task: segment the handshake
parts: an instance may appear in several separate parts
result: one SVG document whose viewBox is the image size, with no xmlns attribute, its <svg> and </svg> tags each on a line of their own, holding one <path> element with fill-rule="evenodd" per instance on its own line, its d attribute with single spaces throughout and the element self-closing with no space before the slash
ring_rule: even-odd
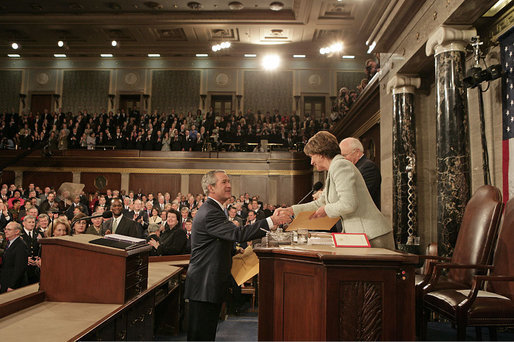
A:
<svg viewBox="0 0 514 342">
<path fill-rule="evenodd" d="M 292 221 L 293 211 L 291 207 L 287 207 L 289 208 L 278 208 L 276 209 L 271 217 L 272 221 L 273 221 L 274 225 L 279 225 L 289 223 Z"/>
</svg>

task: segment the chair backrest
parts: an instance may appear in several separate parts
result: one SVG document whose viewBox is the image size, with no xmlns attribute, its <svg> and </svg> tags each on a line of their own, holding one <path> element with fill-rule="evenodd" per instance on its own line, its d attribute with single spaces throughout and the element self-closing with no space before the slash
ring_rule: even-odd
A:
<svg viewBox="0 0 514 342">
<path fill-rule="evenodd" d="M 514 276 L 514 199 L 510 199 L 505 206 L 504 216 L 502 226 L 499 232 L 499 236 L 494 255 L 494 269 L 491 273 L 491 275 L 495 275 Z M 502 282 L 489 282 L 486 290 L 500 294 L 514 300 L 514 282 L 500 281 Z"/>
<path fill-rule="evenodd" d="M 493 186 L 485 185 L 477 189 L 466 205 L 465 211 L 458 235 L 452 258 L 452 263 L 465 264 L 490 264 L 492 261 L 492 251 L 494 247 L 501 218 L 501 214 L 503 206 L 501 193 L 499 189 Z M 476 271 L 471 269 L 452 269 L 448 274 L 448 278 L 453 281 L 471 286 L 472 279 Z"/>
</svg>

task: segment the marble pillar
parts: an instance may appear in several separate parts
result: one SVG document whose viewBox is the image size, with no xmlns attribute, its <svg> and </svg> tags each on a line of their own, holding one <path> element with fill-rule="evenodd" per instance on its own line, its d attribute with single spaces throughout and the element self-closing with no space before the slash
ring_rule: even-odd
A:
<svg viewBox="0 0 514 342">
<path fill-rule="evenodd" d="M 398 75 L 391 78 L 387 85 L 387 89 L 388 93 L 392 93 L 393 99 L 393 204 L 393 223 L 395 239 L 398 247 L 401 244 L 415 244 L 414 238 L 418 236 L 417 211 L 417 182 L 416 159 L 416 130 L 414 108 L 414 97 L 415 89 L 420 87 L 422 79 Z"/>
<path fill-rule="evenodd" d="M 470 41 L 471 37 L 476 36 L 476 29 L 465 30 L 449 27 L 440 27 L 427 41 L 426 51 L 427 55 L 435 54 L 436 112 L 436 141 L 437 195 L 437 222 L 439 254 L 447 256 L 452 255 L 465 208 L 470 196 L 471 185 L 470 178 L 471 172 L 469 138 L 469 119 L 467 105 L 467 93 L 463 81 L 465 74 L 465 47 Z"/>
</svg>

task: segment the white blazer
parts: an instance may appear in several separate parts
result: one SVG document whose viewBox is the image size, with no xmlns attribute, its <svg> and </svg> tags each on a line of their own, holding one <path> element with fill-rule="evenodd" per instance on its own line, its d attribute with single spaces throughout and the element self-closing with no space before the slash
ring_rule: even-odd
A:
<svg viewBox="0 0 514 342">
<path fill-rule="evenodd" d="M 375 205 L 369 193 L 364 180 L 358 169 L 349 161 L 340 155 L 336 155 L 331 162 L 325 184 L 325 188 L 322 194 L 318 200 L 303 204 L 291 206 L 295 215 L 303 211 L 315 211 L 320 207 L 324 205 L 327 216 L 333 218 L 340 216 L 342 221 L 343 232 L 348 233 L 366 233 L 370 240 L 388 233 L 392 231 L 392 227 Z"/>
</svg>

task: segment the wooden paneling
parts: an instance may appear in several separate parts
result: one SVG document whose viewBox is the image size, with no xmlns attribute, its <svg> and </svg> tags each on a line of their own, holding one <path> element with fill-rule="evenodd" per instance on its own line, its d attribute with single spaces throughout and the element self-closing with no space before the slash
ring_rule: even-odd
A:
<svg viewBox="0 0 514 342">
<path fill-rule="evenodd" d="M 293 203 L 290 204 L 295 204 L 299 201 L 311 190 L 313 185 L 312 180 L 312 175 L 301 175 L 294 177 L 293 186 L 294 192 L 293 199 Z M 312 197 L 309 197 L 305 199 L 303 203 L 306 203 L 312 200 Z"/>
<path fill-rule="evenodd" d="M 43 172 L 23 171 L 23 188 L 28 187 L 28 184 L 33 183 L 37 186 L 43 188 L 47 186 L 53 187 L 57 191 L 63 182 L 72 182 L 73 178 L 72 172 Z"/>
<path fill-rule="evenodd" d="M 121 174 L 117 173 L 100 173 L 82 172 L 80 179 L 81 183 L 85 185 L 84 190 L 87 193 L 92 193 L 98 191 L 101 193 L 105 193 L 106 189 L 121 189 Z"/>
<path fill-rule="evenodd" d="M 376 124 L 363 134 L 359 138 L 363 145 L 365 152 L 366 156 L 376 164 L 380 169 L 380 125 Z"/>
<path fill-rule="evenodd" d="M 2 171 L 0 177 L 0 184 L 6 184 L 11 185 L 9 184 L 14 184 L 15 178 L 15 173 L 12 171 Z"/>
<path fill-rule="evenodd" d="M 246 192 L 250 194 L 250 196 L 258 195 L 260 199 L 265 201 L 268 197 L 268 191 L 267 187 L 268 181 L 268 176 L 246 175 L 241 177 L 241 192 L 246 193 Z M 238 194 L 234 194 L 237 196 Z"/>
<path fill-rule="evenodd" d="M 201 184 L 201 180 L 203 176 L 204 175 L 198 175 L 194 174 L 196 175 L 190 175 L 189 178 L 189 192 L 193 194 L 203 194 L 203 192 Z"/>
<path fill-rule="evenodd" d="M 153 193 L 155 196 L 158 191 L 163 193 L 168 192 L 173 196 L 179 192 L 181 188 L 181 174 L 143 174 L 131 173 L 129 177 L 129 190 L 136 191 L 141 188 L 144 193 Z"/>
</svg>

